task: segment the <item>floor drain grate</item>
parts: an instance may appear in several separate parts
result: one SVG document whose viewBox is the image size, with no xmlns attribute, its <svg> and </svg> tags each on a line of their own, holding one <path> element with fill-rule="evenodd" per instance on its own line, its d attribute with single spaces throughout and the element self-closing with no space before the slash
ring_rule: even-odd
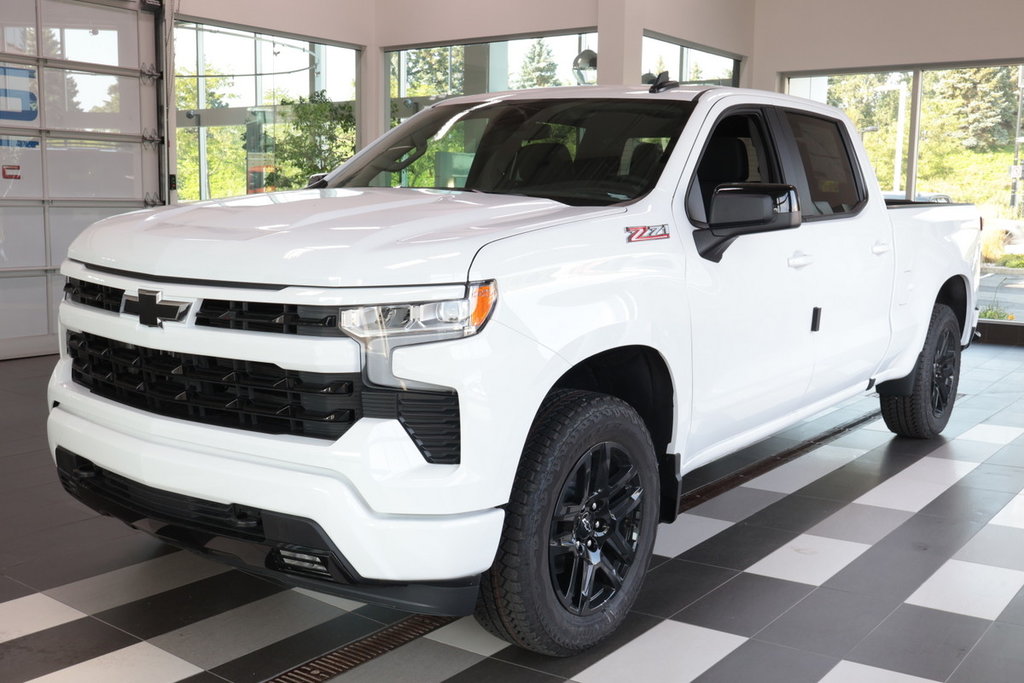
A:
<svg viewBox="0 0 1024 683">
<path fill-rule="evenodd" d="M 413 615 L 360 640 L 353 642 L 270 679 L 267 683 L 319 683 L 346 672 L 456 620 L 456 617 L 447 617 L 423 615 Z"/>
</svg>

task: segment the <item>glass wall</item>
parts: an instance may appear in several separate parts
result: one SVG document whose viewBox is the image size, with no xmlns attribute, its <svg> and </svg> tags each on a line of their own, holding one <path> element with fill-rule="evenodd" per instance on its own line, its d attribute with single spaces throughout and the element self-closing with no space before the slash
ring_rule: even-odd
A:
<svg viewBox="0 0 1024 683">
<path fill-rule="evenodd" d="M 481 43 L 400 50 L 387 53 L 390 70 L 390 87 L 392 119 L 393 124 L 413 114 L 428 103 L 450 96 L 539 87 L 595 84 L 596 76 L 597 33 L 581 33 Z"/>
<path fill-rule="evenodd" d="M 667 40 L 644 35 L 641 56 L 644 82 L 653 82 L 658 74 L 667 71 L 670 79 L 687 84 L 695 84 L 737 86 L 739 82 L 739 61 L 733 58 L 693 48 Z"/>
<path fill-rule="evenodd" d="M 969 202 L 978 206 L 985 220 L 982 236 L 983 272 L 980 295 L 981 317 L 991 320 L 1024 321 L 1024 227 L 1021 108 L 1024 80 L 1022 64 L 976 66 L 891 72 L 804 76 L 789 78 L 789 93 L 836 105 L 848 114 L 860 133 L 885 195 L 934 202 Z M 914 102 L 919 102 L 920 115 L 915 114 Z M 916 139 L 911 139 L 914 128 L 920 129 Z"/>
<path fill-rule="evenodd" d="M 357 50 L 287 37 L 179 21 L 174 30 L 177 124 L 177 183 L 179 200 L 198 200 L 305 186 L 309 175 L 331 169 L 354 152 L 356 135 L 354 110 Z"/>
<path fill-rule="evenodd" d="M 148 66 L 156 62 L 154 14 L 136 0 L 125 0 L 114 6 L 71 0 L 1 0 L 0 5 L 0 359 L 56 351 L 56 307 L 63 295 L 63 280 L 57 272 L 71 242 L 91 221 L 163 202 L 158 144 L 157 91 L 163 86 Z"/>
</svg>

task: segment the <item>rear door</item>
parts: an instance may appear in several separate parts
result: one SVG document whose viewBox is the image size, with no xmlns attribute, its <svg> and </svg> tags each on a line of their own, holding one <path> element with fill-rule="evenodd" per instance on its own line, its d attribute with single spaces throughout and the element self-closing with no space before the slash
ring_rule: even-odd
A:
<svg viewBox="0 0 1024 683">
<path fill-rule="evenodd" d="M 807 395 L 808 403 L 859 386 L 867 387 L 885 353 L 891 336 L 889 315 L 895 267 L 892 228 L 882 201 L 868 202 L 866 182 L 857 163 L 856 150 L 843 121 L 804 111 L 781 109 L 774 112 L 787 181 L 798 188 L 803 218 L 801 248 L 805 255 L 806 294 L 810 297 L 814 369 Z"/>
</svg>

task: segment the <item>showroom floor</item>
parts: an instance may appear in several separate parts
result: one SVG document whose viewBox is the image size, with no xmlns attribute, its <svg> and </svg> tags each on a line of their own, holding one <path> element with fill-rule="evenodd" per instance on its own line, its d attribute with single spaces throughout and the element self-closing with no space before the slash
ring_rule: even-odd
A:
<svg viewBox="0 0 1024 683">
<path fill-rule="evenodd" d="M 470 618 L 458 620 L 357 667 L 336 680 L 405 682 L 702 681 L 745 683 L 955 681 L 990 683 L 1024 681 L 1024 452 L 1024 348 L 977 345 L 965 353 L 961 397 L 944 440 L 926 442 L 893 439 L 875 419 L 687 511 L 674 525 L 661 527 L 652 568 L 637 607 L 610 642 L 579 657 L 558 660 L 525 653 L 487 635 Z M 55 358 L 0 361 L 0 683 L 37 680 L 77 682 L 263 681 L 405 619 L 403 613 L 276 586 L 166 546 L 78 504 L 61 490 L 44 444 L 44 385 Z M 769 439 L 767 446 L 785 449 L 827 427 L 828 415 Z M 875 401 L 862 398 L 834 412 L 832 423 L 871 411 Z"/>
</svg>

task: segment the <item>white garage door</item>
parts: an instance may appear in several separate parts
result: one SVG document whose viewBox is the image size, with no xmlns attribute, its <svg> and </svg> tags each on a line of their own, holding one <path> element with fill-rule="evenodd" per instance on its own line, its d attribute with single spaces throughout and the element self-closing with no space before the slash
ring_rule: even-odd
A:
<svg viewBox="0 0 1024 683">
<path fill-rule="evenodd" d="M 157 92 L 163 85 L 157 73 L 157 16 L 144 8 L 161 4 L 138 0 L 0 0 L 0 359 L 56 352 L 56 307 L 62 296 L 63 281 L 57 272 L 72 239 L 91 222 L 107 216 L 162 202 Z"/>
</svg>

